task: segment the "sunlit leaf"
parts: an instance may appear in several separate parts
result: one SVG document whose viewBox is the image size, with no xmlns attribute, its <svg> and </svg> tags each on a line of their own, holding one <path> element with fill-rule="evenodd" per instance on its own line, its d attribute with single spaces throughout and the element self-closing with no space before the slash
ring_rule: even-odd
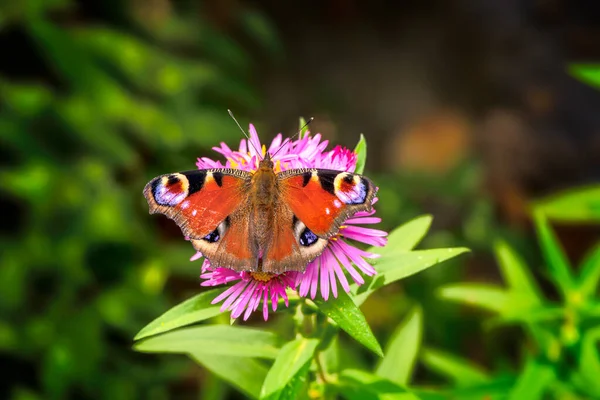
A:
<svg viewBox="0 0 600 400">
<path fill-rule="evenodd" d="M 202 352 L 193 352 L 189 355 L 199 363 L 218 376 L 222 379 L 236 387 L 251 398 L 258 399 L 260 394 L 261 386 L 267 374 L 268 368 L 261 363 L 251 358 L 239 357 L 214 354 L 209 354 Z"/>
<path fill-rule="evenodd" d="M 327 301 L 317 297 L 314 301 L 320 311 L 336 322 L 338 326 L 349 334 L 349 335 L 379 356 L 383 356 L 383 352 L 363 314 L 349 295 L 342 291 L 338 293 L 338 297 Z"/>
<path fill-rule="evenodd" d="M 495 246 L 495 253 L 504 277 L 509 285 L 510 290 L 531 297 L 531 302 L 541 303 L 539 291 L 531 275 L 527 266 L 518 254 L 504 241 L 498 241 Z"/>
<path fill-rule="evenodd" d="M 312 359 L 314 353 L 319 341 L 314 339 L 309 339 L 302 338 L 289 342 L 282 347 L 273 365 L 269 371 L 263 384 L 260 397 L 262 399 L 292 399 L 296 398 L 308 371 L 308 367 Z"/>
<path fill-rule="evenodd" d="M 592 186 L 590 187 L 578 188 L 549 197 L 535 203 L 535 209 L 547 216 L 551 220 L 588 223 L 593 222 L 600 222 L 600 186 Z"/>
<path fill-rule="evenodd" d="M 565 298 L 568 298 L 569 293 L 574 287 L 574 279 L 571 273 L 571 268 L 562 248 L 550 226 L 546 217 L 541 212 L 536 210 L 534 213 L 534 218 L 541 249 L 547 264 L 550 273 L 553 279 Z"/>
<path fill-rule="evenodd" d="M 185 328 L 141 340 L 134 345 L 135 350 L 143 352 L 154 352 L 208 354 L 243 357 L 275 358 L 279 350 L 277 346 L 278 338 L 275 334 L 262 330 L 224 325 L 210 325 Z"/>
<path fill-rule="evenodd" d="M 569 65 L 568 70 L 571 75 L 583 82 L 591 86 L 595 87 L 600 88 L 600 65 L 596 64 L 580 64 L 574 63 Z"/>
<path fill-rule="evenodd" d="M 387 254 L 378 259 L 375 266 L 378 272 L 369 283 L 359 288 L 355 285 L 351 285 L 355 303 L 358 305 L 362 304 L 367 298 L 371 294 L 376 290 L 384 286 L 419 272 L 469 251 L 467 248 L 448 248 L 444 249 L 423 250 L 408 252 L 403 252 Z"/>
<path fill-rule="evenodd" d="M 446 299 L 478 307 L 504 315 L 508 313 L 514 308 L 522 306 L 521 299 L 527 297 L 521 297 L 500 287 L 492 285 L 476 284 L 465 283 L 463 284 L 456 284 L 444 286 L 439 291 L 440 296 Z"/>
<path fill-rule="evenodd" d="M 597 244 L 593 249 L 585 258 L 581 264 L 579 278 L 579 289 L 583 296 L 594 296 L 600 279 L 600 244 Z"/>
<path fill-rule="evenodd" d="M 466 387 L 475 385 L 484 384 L 490 380 L 489 376 L 481 369 L 465 360 L 438 350 L 428 348 L 422 350 L 421 357 L 422 362 L 430 369 L 449 379 L 457 386 L 462 387 Z"/>
<path fill-rule="evenodd" d="M 359 140 L 353 152 L 357 155 L 356 167 L 354 172 L 357 174 L 363 174 L 366 163 L 367 151 L 367 145 L 365 136 L 362 133 Z"/>
<path fill-rule="evenodd" d="M 220 314 L 220 305 L 214 305 L 210 303 L 224 290 L 222 289 L 216 289 L 201 293 L 177 305 L 166 312 L 143 328 L 135 337 L 134 340 L 139 340 L 143 338 L 172 330 L 187 325 L 202 321 Z"/>
<path fill-rule="evenodd" d="M 419 400 L 418 396 L 393 382 L 373 374 L 360 370 L 345 369 L 340 375 L 339 380 L 340 391 L 343 397 L 348 400 L 373 400 L 377 399 L 412 400 Z"/>
<path fill-rule="evenodd" d="M 554 372 L 550 366 L 541 364 L 531 359 L 526 365 L 524 370 L 519 377 L 508 398 L 512 400 L 530 399 L 533 400 L 542 399 L 547 387 L 555 378 Z"/>
<path fill-rule="evenodd" d="M 388 242 L 385 247 L 372 249 L 374 252 L 383 255 L 402 252 L 407 252 L 411 250 L 423 239 L 430 227 L 433 219 L 432 215 L 422 215 L 403 224 L 388 234 Z"/>
<path fill-rule="evenodd" d="M 598 343 L 600 340 L 600 327 L 590 329 L 584 333 L 581 342 L 581 352 L 578 370 L 579 374 L 580 386 L 586 387 L 589 392 L 593 393 L 597 396 L 600 395 L 600 383 L 598 379 L 600 375 L 600 355 L 598 349 Z"/>
<path fill-rule="evenodd" d="M 411 377 L 421 342 L 422 330 L 422 321 L 423 317 L 420 307 L 414 307 L 409 313 L 393 334 L 387 346 L 384 359 L 380 363 L 376 370 L 376 374 L 391 381 L 403 386 L 407 385 Z"/>
</svg>

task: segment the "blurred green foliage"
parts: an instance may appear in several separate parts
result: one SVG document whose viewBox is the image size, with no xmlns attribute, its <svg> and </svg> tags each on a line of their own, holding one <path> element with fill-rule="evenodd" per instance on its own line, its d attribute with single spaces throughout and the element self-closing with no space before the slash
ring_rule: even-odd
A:
<svg viewBox="0 0 600 400">
<path fill-rule="evenodd" d="M 0 36 L 14 51 L 0 62 L 0 113 L 2 232 L 0 244 L 0 364 L 5 372 L 0 387 L 0 398 L 28 399 L 45 398 L 167 398 L 178 389 L 168 386 L 189 374 L 189 363 L 142 358 L 130 352 L 131 338 L 143 324 L 174 301 L 198 291 L 198 267 L 187 262 L 193 251 L 185 241 L 173 241 L 148 217 L 141 191 L 146 181 L 164 171 L 194 168 L 195 158 L 222 140 L 238 140 L 239 135 L 225 110 L 233 107 L 242 118 L 262 105 L 252 78 L 258 65 L 248 52 L 226 33 L 204 19 L 201 4 L 183 1 L 150 21 L 136 16 L 135 2 L 81 2 L 59 1 L 4 2 L 0 7 Z M 281 47 L 267 20 L 255 10 L 237 9 L 234 27 L 245 33 L 266 58 L 275 58 Z"/>
</svg>

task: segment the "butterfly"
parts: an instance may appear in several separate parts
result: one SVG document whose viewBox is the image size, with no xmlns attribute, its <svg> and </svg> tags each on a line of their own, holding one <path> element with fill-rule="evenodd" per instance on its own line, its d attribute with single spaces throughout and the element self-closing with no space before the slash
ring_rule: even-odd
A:
<svg viewBox="0 0 600 400">
<path fill-rule="evenodd" d="M 145 187 L 143 193 L 149 205 L 149 214 L 160 213 L 175 221 L 197 250 L 207 258 L 213 266 L 226 267 L 239 272 L 246 271 L 278 274 L 288 271 L 304 271 L 307 265 L 322 253 L 326 247 L 329 239 L 335 236 L 346 219 L 360 211 L 370 211 L 377 191 L 372 181 L 366 177 L 348 172 L 313 168 L 293 169 L 277 172 L 271 155 L 267 152 L 255 171 L 250 172 L 238 169 L 224 168 L 196 170 L 162 175 L 151 180 Z"/>
</svg>

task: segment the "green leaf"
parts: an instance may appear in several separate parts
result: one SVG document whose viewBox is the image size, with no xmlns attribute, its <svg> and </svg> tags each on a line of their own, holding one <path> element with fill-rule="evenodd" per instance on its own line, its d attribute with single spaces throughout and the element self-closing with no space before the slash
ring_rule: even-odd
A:
<svg viewBox="0 0 600 400">
<path fill-rule="evenodd" d="M 533 360 L 526 363 L 525 369 L 521 374 L 518 379 L 508 398 L 510 400 L 517 400 L 524 399 L 533 400 L 542 399 L 547 387 L 555 378 L 554 372 L 550 366 L 541 364 Z"/>
<path fill-rule="evenodd" d="M 495 245 L 495 253 L 502 272 L 511 290 L 530 297 L 532 302 L 541 303 L 541 298 L 539 290 L 535 284 L 527 266 L 517 253 L 504 241 L 498 241 Z"/>
<path fill-rule="evenodd" d="M 422 362 L 430 369 L 446 377 L 455 383 L 458 387 L 466 387 L 475 385 L 486 384 L 489 380 L 489 375 L 476 366 L 467 361 L 441 351 L 428 348 L 423 350 L 421 356 Z"/>
<path fill-rule="evenodd" d="M 419 272 L 469 251 L 467 248 L 448 248 L 442 249 L 421 250 L 408 252 L 394 252 L 381 257 L 377 261 L 375 266 L 378 272 L 369 283 L 365 283 L 362 287 L 358 288 L 355 284 L 351 286 L 354 296 L 354 300 L 357 305 L 361 304 L 376 290 L 384 286 Z"/>
<path fill-rule="evenodd" d="M 260 397 L 262 399 L 294 399 L 296 398 L 308 371 L 309 366 L 319 341 L 315 339 L 309 339 L 301 338 L 290 342 L 282 347 L 273 365 L 269 371 L 263 384 Z"/>
<path fill-rule="evenodd" d="M 600 339 L 600 326 L 589 330 L 583 335 L 581 348 L 581 352 L 578 371 L 579 371 L 580 386 L 586 387 L 588 391 L 596 396 L 600 396 L 600 382 L 597 380 L 600 375 L 600 360 L 598 350 L 598 342 Z"/>
<path fill-rule="evenodd" d="M 385 247 L 373 249 L 374 252 L 383 255 L 400 252 L 407 252 L 411 250 L 423 239 L 430 227 L 433 219 L 432 215 L 423 215 L 405 223 L 392 231 L 388 236 L 388 242 Z"/>
<path fill-rule="evenodd" d="M 456 387 L 443 392 L 436 392 L 433 397 L 430 392 L 423 393 L 423 392 L 415 390 L 415 393 L 419 394 L 423 400 L 437 400 L 438 398 L 441 400 L 455 399 L 466 400 L 500 400 L 506 399 L 514 383 L 514 378 L 507 376 L 501 376 L 482 384 L 470 385 L 463 387 Z M 438 393 L 442 395 L 442 398 L 438 397 Z"/>
<path fill-rule="evenodd" d="M 588 297 L 594 296 L 596 292 L 596 288 L 598 287 L 598 282 L 600 278 L 600 244 L 597 244 L 594 248 L 583 260 L 581 265 L 579 279 L 579 289 L 582 295 Z"/>
<path fill-rule="evenodd" d="M 344 398 L 351 400 L 373 400 L 377 399 L 412 400 L 419 400 L 418 396 L 408 391 L 404 388 L 386 379 L 370 373 L 360 370 L 345 369 L 340 375 L 339 380 L 340 390 Z"/>
<path fill-rule="evenodd" d="M 423 317 L 422 312 L 420 307 L 415 307 L 409 313 L 405 319 L 398 327 L 392 336 L 385 352 L 385 357 L 380 363 L 376 370 L 376 374 L 400 385 L 405 386 L 409 383 L 421 342 Z"/>
<path fill-rule="evenodd" d="M 383 356 L 382 350 L 371 330 L 363 314 L 347 293 L 341 290 L 338 295 L 337 299 L 330 299 L 326 301 L 321 298 L 317 298 L 313 300 L 321 312 L 336 322 L 338 326 L 349 334 L 349 335 L 379 356 Z"/>
<path fill-rule="evenodd" d="M 299 137 L 302 138 L 306 135 L 309 129 L 309 128 L 307 125 L 307 121 L 302 117 L 300 117 L 299 120 L 299 131 L 300 129 Z"/>
<path fill-rule="evenodd" d="M 252 398 L 258 399 L 260 394 L 261 386 L 267 374 L 267 367 L 261 363 L 254 359 L 250 358 L 209 354 L 202 352 L 191 352 L 190 356 L 197 362 L 221 378 Z"/>
<path fill-rule="evenodd" d="M 475 284 L 465 283 L 461 284 L 446 285 L 439 290 L 439 295 L 445 299 L 467 304 L 489 310 L 497 313 L 501 315 L 506 315 L 512 310 L 523 306 L 521 300 L 528 297 L 521 297 L 506 290 L 500 287 L 493 285 Z"/>
<path fill-rule="evenodd" d="M 355 171 L 356 174 L 363 174 L 365 167 L 366 163 L 367 151 L 367 145 L 366 140 L 363 134 L 361 134 L 359 141 L 355 147 L 354 152 L 357 156 L 357 161 Z"/>
<path fill-rule="evenodd" d="M 340 369 L 340 354 L 339 335 L 335 335 L 326 349 L 320 352 L 318 356 L 322 363 L 324 369 L 327 374 L 337 374 Z"/>
<path fill-rule="evenodd" d="M 143 352 L 156 352 L 179 353 L 209 354 L 244 357 L 276 358 L 278 352 L 277 343 L 279 338 L 273 333 L 249 328 L 223 325 L 211 325 L 186 328 L 168 332 L 164 334 L 141 340 L 134 345 L 135 350 Z"/>
<path fill-rule="evenodd" d="M 574 287 L 574 281 L 569 263 L 562 249 L 562 248 L 543 213 L 536 210 L 534 214 L 536 229 L 541 249 L 547 264 L 550 273 L 554 281 L 562 293 L 564 298 L 568 298 L 570 292 Z"/>
<path fill-rule="evenodd" d="M 600 65 L 596 64 L 570 64 L 568 68 L 569 73 L 576 78 L 584 83 L 595 87 L 600 88 Z"/>
<path fill-rule="evenodd" d="M 202 321 L 220 314 L 220 305 L 215 305 L 211 304 L 215 297 L 222 293 L 223 289 L 216 289 L 201 293 L 175 306 L 147 325 L 135 336 L 134 340 L 139 340 L 146 337 L 155 335 L 162 333 L 187 325 Z"/>
<path fill-rule="evenodd" d="M 558 194 L 534 203 L 535 209 L 544 214 L 551 220 L 574 222 L 600 222 L 600 186 L 592 186 L 590 187 L 578 188 Z"/>
</svg>

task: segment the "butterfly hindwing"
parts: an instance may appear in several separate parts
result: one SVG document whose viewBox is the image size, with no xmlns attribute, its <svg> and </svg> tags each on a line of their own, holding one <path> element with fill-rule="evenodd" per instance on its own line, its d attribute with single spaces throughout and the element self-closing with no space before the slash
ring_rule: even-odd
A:
<svg viewBox="0 0 600 400">
<path fill-rule="evenodd" d="M 319 169 L 299 169 L 285 171 L 278 174 L 283 202 L 290 208 L 295 216 L 311 231 L 320 238 L 329 238 L 337 233 L 341 224 L 348 218 L 359 211 L 370 211 L 377 189 L 369 179 L 363 176 L 347 172 Z"/>
<path fill-rule="evenodd" d="M 210 170 L 197 170 L 163 175 L 153 179 L 144 187 L 144 195 L 148 202 L 151 214 L 156 213 L 161 213 L 174 220 L 185 235 L 192 239 L 205 239 L 212 240 L 217 233 L 219 227 L 229 215 L 247 201 L 250 176 L 248 172 L 230 169 L 214 169 Z"/>
<path fill-rule="evenodd" d="M 308 263 L 320 255 L 327 245 L 327 240 L 311 235 L 304 224 L 296 217 L 290 207 L 284 201 L 280 201 L 275 210 L 272 231 L 272 235 L 266 249 L 262 267 L 263 271 L 271 273 L 281 273 L 285 271 L 303 271 Z"/>
</svg>

